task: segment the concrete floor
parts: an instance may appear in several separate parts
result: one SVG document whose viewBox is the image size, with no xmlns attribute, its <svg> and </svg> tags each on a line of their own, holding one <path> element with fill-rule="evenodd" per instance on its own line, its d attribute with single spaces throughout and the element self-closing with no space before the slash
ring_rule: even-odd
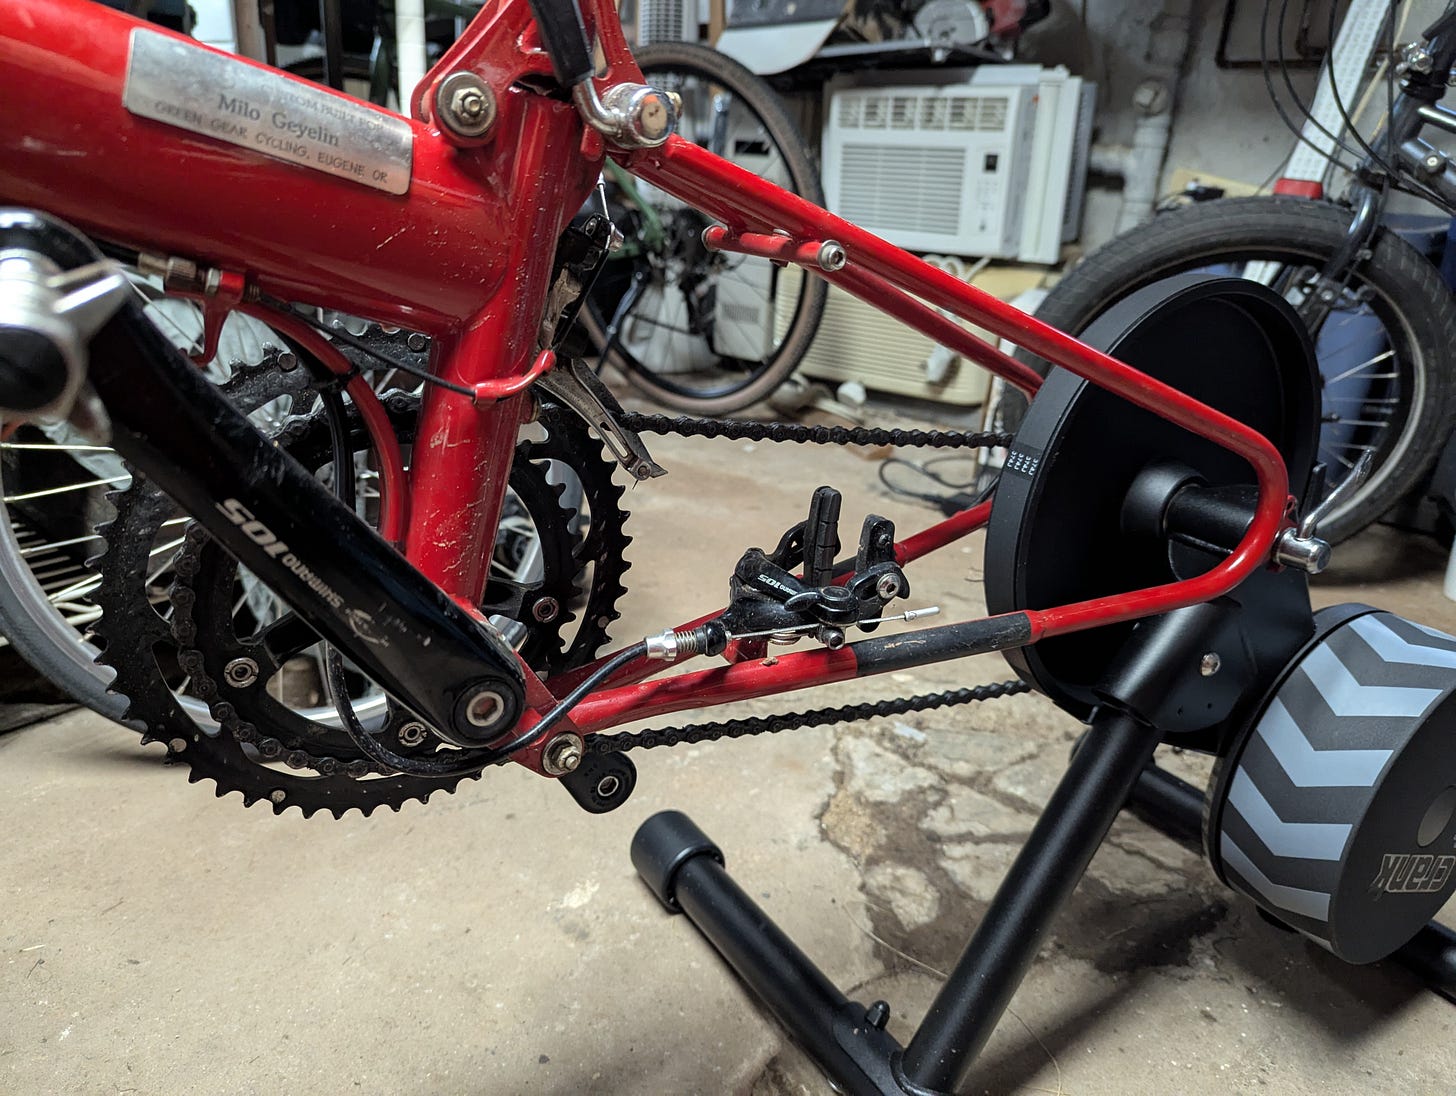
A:
<svg viewBox="0 0 1456 1096">
<path fill-rule="evenodd" d="M 560 789 L 518 770 L 494 772 L 455 795 L 369 819 L 285 816 L 215 798 L 120 729 L 79 713 L 0 738 L 0 1093 L 739 1093 L 766 1096 L 828 1090 L 686 923 L 665 915 L 635 877 L 626 857 L 631 832 L 654 810 L 684 807 L 723 845 L 738 879 L 854 998 L 892 1002 L 894 1031 L 905 1038 L 957 955 L 1060 772 L 1079 725 L 1036 696 L 947 712 L 640 755 L 637 795 L 614 816 L 586 817 Z M 1308 943 L 1269 928 L 1197 858 L 1135 820 L 1123 819 L 1096 859 L 978 1065 L 970 1091 L 996 1093 L 1450 1093 L 1456 1061 L 1452 1008 L 1391 967 L 1348 968 Z M 849 528 L 871 507 L 912 530 L 932 515 L 884 496 L 869 462 L 851 454 L 738 443 L 652 440 L 671 476 L 633 491 L 632 593 L 618 638 L 659 630 L 721 604 L 731 566 L 747 544 L 772 545 L 822 481 L 842 488 Z M 1456 630 L 1456 606 L 1439 596 L 1441 556 L 1430 543 L 1378 530 L 1340 553 L 1319 601 L 1366 600 Z M 756 712 L 919 692 L 1011 676 L 997 656 L 742 707 Z M 978 537 L 915 568 L 915 604 L 940 603 L 951 620 L 981 610 Z"/>
</svg>

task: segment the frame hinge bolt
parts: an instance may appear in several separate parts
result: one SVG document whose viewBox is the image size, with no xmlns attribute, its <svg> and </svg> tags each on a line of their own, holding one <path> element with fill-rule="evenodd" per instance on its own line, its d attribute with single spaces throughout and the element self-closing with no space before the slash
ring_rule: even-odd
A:
<svg viewBox="0 0 1456 1096">
<path fill-rule="evenodd" d="M 436 90 L 437 111 L 441 125 L 458 136 L 473 138 L 484 136 L 494 124 L 497 114 L 496 100 L 491 90 L 476 74 L 456 71 L 441 81 Z"/>
<path fill-rule="evenodd" d="M 580 736 L 570 733 L 565 733 L 557 736 L 550 741 L 542 752 L 541 761 L 543 770 L 551 776 L 560 776 L 573 772 L 577 769 L 584 757 L 584 745 Z"/>
</svg>

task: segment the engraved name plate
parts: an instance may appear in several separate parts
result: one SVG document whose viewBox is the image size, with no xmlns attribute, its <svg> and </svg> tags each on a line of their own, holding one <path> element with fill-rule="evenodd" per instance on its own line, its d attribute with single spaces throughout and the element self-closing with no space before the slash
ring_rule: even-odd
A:
<svg viewBox="0 0 1456 1096">
<path fill-rule="evenodd" d="M 131 113 L 247 148 L 265 155 L 394 194 L 406 194 L 411 179 L 412 133 L 407 121 L 216 52 L 198 48 L 154 31 L 139 28 L 133 31 L 123 104 Z"/>
</svg>

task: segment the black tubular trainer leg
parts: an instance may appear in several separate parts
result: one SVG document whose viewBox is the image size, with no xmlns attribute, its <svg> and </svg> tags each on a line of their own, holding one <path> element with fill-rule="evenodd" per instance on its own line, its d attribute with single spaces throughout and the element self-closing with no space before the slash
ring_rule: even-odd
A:
<svg viewBox="0 0 1456 1096">
<path fill-rule="evenodd" d="M 631 856 L 638 873 L 671 912 L 684 912 L 825 1072 L 852 1096 L 897 1092 L 889 1063 L 898 1046 L 883 1030 L 889 1008 L 880 1002 L 868 1008 L 849 1001 L 724 870 L 721 852 L 684 813 L 665 810 L 644 821 L 632 841 Z"/>
<path fill-rule="evenodd" d="M 998 1021 L 1058 910 L 1076 885 L 1159 742 L 1159 731 L 1123 713 L 1103 712 L 1093 724 L 954 971 L 904 1052 L 882 1029 L 889 1009 L 880 1002 L 867 1008 L 849 1001 L 728 876 L 716 847 L 683 813 L 668 810 L 645 821 L 633 841 L 632 858 L 638 872 L 671 911 L 682 910 L 842 1090 L 857 1094 L 938 1092 L 956 1089 Z"/>
<path fill-rule="evenodd" d="M 1035 954 L 1056 912 L 1075 888 L 1161 738 L 1158 731 L 1123 713 L 1102 713 L 1095 720 L 955 968 L 905 1050 L 901 1073 L 910 1084 L 934 1091 L 957 1089 L 990 1035 Z"/>
<path fill-rule="evenodd" d="M 1202 814 L 1203 794 L 1194 786 L 1151 764 L 1139 777 L 1128 802 L 1128 809 L 1145 821 L 1202 854 Z M 1456 932 L 1433 921 L 1388 958 L 1413 972 L 1435 993 L 1456 1004 Z"/>
</svg>

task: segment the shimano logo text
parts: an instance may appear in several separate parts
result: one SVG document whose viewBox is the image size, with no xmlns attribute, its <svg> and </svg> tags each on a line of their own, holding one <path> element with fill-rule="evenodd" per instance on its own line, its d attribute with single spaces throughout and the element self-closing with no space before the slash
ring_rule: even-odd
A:
<svg viewBox="0 0 1456 1096">
<path fill-rule="evenodd" d="M 1442 889 L 1456 867 L 1456 855 L 1404 854 L 1387 853 L 1383 855 L 1381 867 L 1371 886 L 1372 891 L 1394 893 L 1433 893 Z"/>
<path fill-rule="evenodd" d="M 215 505 L 216 509 L 230 520 L 245 535 L 269 556 L 277 559 L 311 589 L 336 609 L 343 609 L 343 598 L 288 549 L 288 545 L 277 537 L 264 523 L 257 519 L 239 500 L 231 498 Z"/>
</svg>

